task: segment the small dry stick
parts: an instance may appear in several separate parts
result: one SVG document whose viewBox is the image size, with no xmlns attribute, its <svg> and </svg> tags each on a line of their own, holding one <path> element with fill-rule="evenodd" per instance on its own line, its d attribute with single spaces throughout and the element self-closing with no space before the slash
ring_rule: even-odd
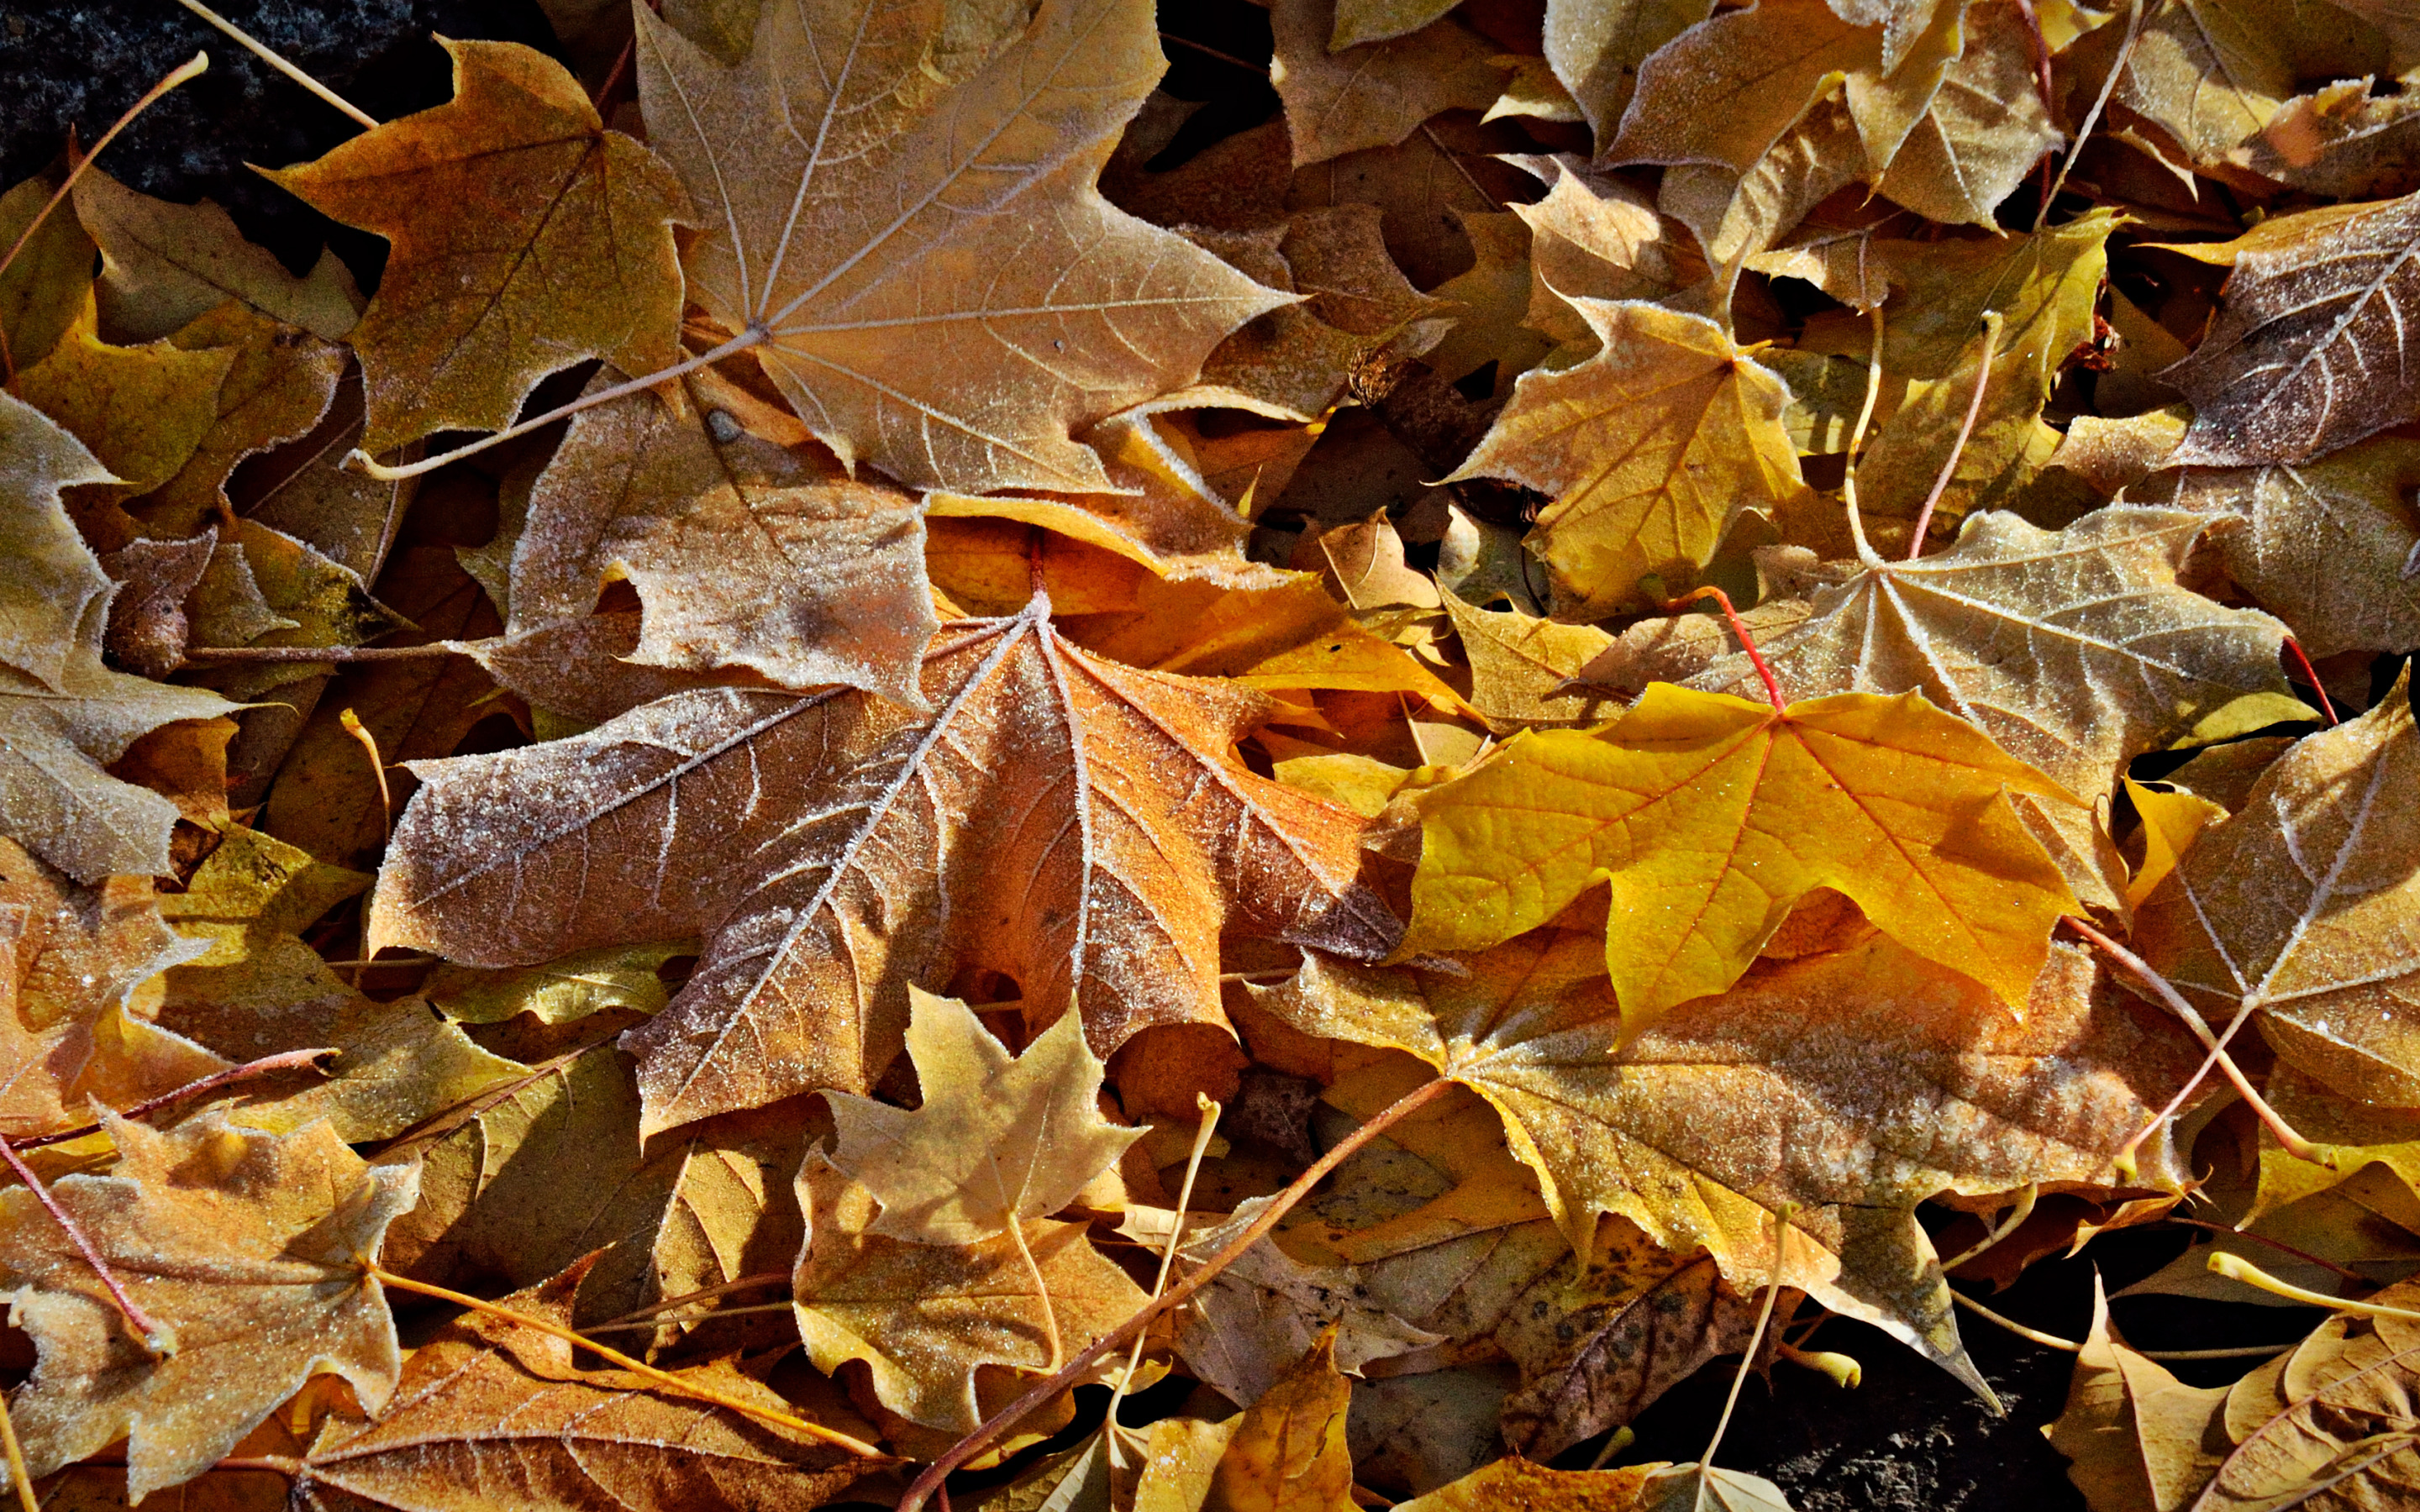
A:
<svg viewBox="0 0 2420 1512">
<path fill-rule="evenodd" d="M 2319 700 L 2320 711 L 2328 727 L 2333 728 L 2338 724 L 2339 720 L 2324 685 L 2309 658 L 2295 638 L 2287 636 L 2283 643 Z"/>
<path fill-rule="evenodd" d="M 2204 1062 L 2158 1115 L 2129 1139 L 2113 1159 L 2121 1171 L 2132 1170 L 2133 1153 L 2143 1140 L 2172 1117 L 2213 1068 L 2220 1069 L 2291 1156 L 2334 1170 L 2335 1162 L 2294 1131 L 2268 1103 L 2226 1051 L 2227 1041 L 2254 1015 L 2241 1009 L 2223 1034 L 2214 1035 L 2200 1013 L 2166 980 L 2139 956 L 2082 919 L 2071 915 L 2063 921 L 2152 989 L 2163 1003 L 2193 1031 L 2209 1051 Z"/>
<path fill-rule="evenodd" d="M 337 1047 L 318 1047 L 268 1056 L 199 1079 L 119 1111 L 116 1117 L 132 1119 L 219 1088 L 263 1075 L 307 1067 L 320 1057 L 341 1053 Z M 70 1141 L 101 1132 L 103 1126 L 96 1121 L 67 1130 L 15 1141 L 13 1146 L 20 1150 Z"/>
<path fill-rule="evenodd" d="M 1994 311 L 1985 314 L 1985 339 L 1978 367 L 1978 378 L 1955 441 L 1916 518 L 1905 560 L 1914 561 L 1921 555 L 1932 515 L 1953 475 L 1974 428 L 1989 383 L 1991 363 L 1995 356 L 2003 323 L 2001 313 Z"/>
<path fill-rule="evenodd" d="M 611 1332 L 625 1332 L 659 1329 L 663 1327 L 698 1323 L 739 1316 L 791 1312 L 797 1304 L 786 1301 L 779 1303 L 711 1309 L 678 1317 L 665 1316 L 654 1319 L 590 1325 L 588 1331 L 591 1335 Z"/>
<path fill-rule="evenodd" d="M 187 9 L 257 56 L 260 60 L 366 129 L 376 129 L 380 122 L 214 11 L 194 0 L 178 0 Z"/>
<path fill-rule="evenodd" d="M 199 51 L 192 59 L 171 70 L 133 103 L 97 141 L 91 150 L 73 162 L 61 183 L 0 259 L 0 275 L 4 275 L 51 214 L 65 200 L 83 173 L 140 114 L 171 90 L 208 70 L 208 53 Z M 6 380 L 12 386 L 15 381 L 14 355 L 0 344 L 0 356 L 6 356 Z"/>
<path fill-rule="evenodd" d="M 1776 679 L 1725 591 L 1717 587 L 1705 586 L 1664 605 L 1668 611 L 1674 611 L 1699 599 L 1712 598 L 1716 602 L 1765 686 L 1771 704 L 1777 713 L 1787 715 L 1787 702 Z"/>
<path fill-rule="evenodd" d="M 400 1276 L 364 1257 L 360 1262 L 365 1276 L 390 1288 L 423 1294 L 535 1330 L 597 1354 L 617 1365 L 673 1391 L 800 1432 L 863 1458 L 883 1460 L 892 1458 L 877 1447 L 812 1421 L 718 1392 L 648 1365 L 560 1325 L 461 1292 Z"/>
<path fill-rule="evenodd" d="M 1345 1136 L 1287 1187 L 1253 1223 L 1201 1268 L 1130 1317 L 1126 1321 L 1081 1351 L 1058 1373 L 1032 1387 L 958 1443 L 917 1477 L 898 1505 L 897 1512 L 918 1512 L 955 1469 L 985 1450 L 1017 1423 L 1063 1393 L 1109 1353 L 1140 1335 L 1155 1319 L 1185 1303 L 1271 1232 L 1287 1212 L 1341 1164 L 1380 1134 L 1457 1084 L 1441 1078 L 1416 1088 Z"/>
<path fill-rule="evenodd" d="M 41 1512 L 40 1504 L 36 1494 L 9 1412 L 6 1391 L 0 1391 L 0 1451 L 5 1451 L 11 1480 L 21 1504 L 22 1512 Z"/>
<path fill-rule="evenodd" d="M 2127 31 L 2117 57 L 2093 103 L 2083 121 L 2071 147 L 2064 158 L 2055 177 L 2043 194 L 2032 230 L 2038 235 L 2043 228 L 2054 203 L 2066 181 L 2070 172 L 2102 115 L 2118 80 L 2127 69 L 2145 12 L 2144 0 L 2131 0 Z"/>
<path fill-rule="evenodd" d="M 643 1321 L 677 1309 L 738 1292 L 772 1286 L 789 1287 L 792 1278 L 788 1272 L 755 1273 L 665 1300 L 655 1304 L 622 1315 L 610 1321 L 615 1325 Z"/>
<path fill-rule="evenodd" d="M 104 1286 L 116 1305 L 150 1352 L 161 1358 L 175 1353 L 175 1335 L 150 1319 L 131 1297 L 79 1224 L 55 1199 L 6 1137 L 0 1137 L 0 1157 L 34 1195 L 39 1203 L 73 1243 Z"/>
<path fill-rule="evenodd" d="M 1190 1199 L 1200 1166 L 1211 1141 L 1223 1105 L 1197 1091 L 1197 1105 L 1201 1115 L 1176 1207 L 1174 1221 L 1153 1288 L 1154 1299 L 1165 1291 L 1186 1227 Z M 1118 1410 L 1140 1364 L 1144 1339 L 1139 1333 L 1133 1341 L 1128 1359 L 1113 1391 L 1105 1420 L 1107 1447 L 1113 1466 L 1121 1463 L 1115 1434 Z"/>
</svg>

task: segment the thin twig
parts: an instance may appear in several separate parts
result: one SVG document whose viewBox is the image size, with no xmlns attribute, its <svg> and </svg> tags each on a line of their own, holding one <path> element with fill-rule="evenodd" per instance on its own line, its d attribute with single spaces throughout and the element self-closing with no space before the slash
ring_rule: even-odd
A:
<svg viewBox="0 0 2420 1512">
<path fill-rule="evenodd" d="M 1710 1470 L 1734 1412 L 1745 1378 L 1753 1365 L 1776 1307 L 1785 1266 L 1792 1204 L 1783 1203 L 1776 1211 L 1776 1256 L 1762 1308 L 1727 1397 L 1725 1406 L 1699 1460 L 1700 1466 Z"/>
<path fill-rule="evenodd" d="M 131 106 L 101 136 L 90 150 L 73 161 L 61 183 L 0 259 L 0 276 L 7 271 L 57 206 L 68 197 L 78 178 L 140 114 L 171 90 L 208 70 L 209 61 L 207 52 L 199 52 L 191 59 L 168 72 Z M 7 363 L 7 381 L 13 386 L 16 378 L 12 352 Z"/>
<path fill-rule="evenodd" d="M 1182 36 L 1162 30 L 1157 35 L 1161 40 L 1173 42 L 1218 60 L 1253 72 L 1264 78 L 1270 73 L 1268 69 Z"/>
<path fill-rule="evenodd" d="M 132 1119 L 218 1088 L 277 1072 L 305 1068 L 320 1057 L 340 1053 L 339 1047 L 318 1047 L 271 1055 L 207 1076 L 118 1111 L 116 1117 Z M 93 1122 L 71 1129 L 13 1141 L 19 1150 L 70 1141 L 101 1132 L 103 1124 Z"/>
<path fill-rule="evenodd" d="M 2001 313 L 1993 310 L 1984 316 L 1986 331 L 1974 390 L 1953 445 L 1916 517 L 1905 560 L 1913 561 L 1921 556 L 1933 511 L 1951 480 L 1976 424 L 1991 375 L 1991 364 L 1996 353 L 2003 322 Z"/>
<path fill-rule="evenodd" d="M 2209 1051 L 2203 1064 L 2155 1118 L 2130 1138 L 2113 1159 L 2122 1169 L 2131 1166 L 2133 1152 L 2149 1134 L 2173 1116 L 2213 1067 L 2219 1068 L 2288 1153 L 2296 1158 L 2335 1170 L 2335 1162 L 2285 1122 L 2226 1052 L 2227 1041 L 2254 1015 L 2241 1008 L 2223 1034 L 2213 1035 L 2203 1016 L 2164 978 L 2139 956 L 2082 919 L 2071 915 L 2063 921 L 2152 989 L 2162 1002 L 2192 1030 Z"/>
<path fill-rule="evenodd" d="M 1416 1088 L 1345 1136 L 1280 1193 L 1251 1225 L 1196 1272 L 1131 1316 L 1126 1321 L 1076 1355 L 1061 1371 L 1032 1387 L 958 1443 L 917 1477 L 899 1504 L 896 1512 L 918 1512 L 952 1472 L 991 1445 L 1003 1433 L 1042 1406 L 1057 1398 L 1109 1353 L 1140 1335 L 1155 1319 L 1185 1303 L 1271 1232 L 1285 1214 L 1342 1162 L 1386 1130 L 1457 1084 L 1441 1078 Z"/>
<path fill-rule="evenodd" d="M 176 1351 L 175 1335 L 150 1319 L 129 1295 L 80 1225 L 55 1199 L 6 1137 L 0 1137 L 0 1157 L 33 1194 L 39 1203 L 72 1242 L 103 1285 L 116 1306 L 149 1352 L 163 1359 Z"/>
<path fill-rule="evenodd" d="M 214 11 L 194 0 L 179 0 L 181 6 L 237 42 L 268 65 L 365 129 L 376 129 L 380 122 Z"/>
<path fill-rule="evenodd" d="M 592 408 L 635 393 L 706 367 L 727 357 L 769 343 L 773 333 L 768 326 L 755 324 L 709 350 L 665 368 L 585 395 L 460 447 L 395 468 L 380 463 L 358 448 L 349 453 L 344 464 L 380 481 L 397 481 L 421 475 Z"/>
<path fill-rule="evenodd" d="M 2129 8 L 2128 29 L 2117 57 L 2093 103 L 2081 125 L 2074 143 L 2063 159 L 2056 176 L 2043 194 L 2032 230 L 2037 236 L 2042 231 L 2055 200 L 2103 112 L 2118 80 L 2127 69 L 2145 12 L 2144 0 L 2132 0 Z"/>
<path fill-rule="evenodd" d="M 785 1302 L 712 1309 L 693 1314 L 676 1317 L 668 1316 L 654 1319 L 590 1325 L 586 1331 L 591 1335 L 612 1332 L 639 1331 L 706 1322 L 737 1316 L 792 1312 L 796 1305 L 795 1302 Z"/>
<path fill-rule="evenodd" d="M 1664 607 L 1668 611 L 1674 611 L 1699 599 L 1711 597 L 1718 604 L 1730 625 L 1764 684 L 1771 703 L 1777 713 L 1787 715 L 1787 701 L 1775 675 L 1724 590 L 1709 585 L 1669 601 Z"/>
<path fill-rule="evenodd" d="M 402 1277 L 366 1259 L 361 1261 L 365 1275 L 386 1286 L 435 1298 L 545 1334 L 595 1353 L 627 1370 L 676 1392 L 800 1432 L 861 1458 L 887 1461 L 892 1458 L 879 1448 L 810 1420 L 729 1396 L 646 1364 L 551 1321 L 455 1290 Z"/>
<path fill-rule="evenodd" d="M 793 1279 L 788 1272 L 752 1273 L 727 1282 L 667 1299 L 650 1306 L 634 1310 L 610 1320 L 614 1325 L 645 1320 L 670 1311 L 735 1293 L 777 1285 L 787 1288 Z"/>
<path fill-rule="evenodd" d="M 2283 644 L 2300 669 L 2319 700 L 2319 707 L 2328 727 L 2333 728 L 2340 722 L 2333 706 L 2331 699 L 2311 660 L 2294 637 L 2288 636 L 2284 639 Z"/>
<path fill-rule="evenodd" d="M 2164 1222 L 2199 1228 L 2210 1232 L 2249 1240 L 2265 1245 L 2310 1264 L 2325 1269 L 2366 1286 L 2376 1286 L 2370 1278 L 2352 1269 L 2332 1262 L 2278 1240 L 2250 1231 L 2203 1220 L 2182 1217 L 2172 1213 L 2165 1216 Z"/>
<path fill-rule="evenodd" d="M 2080 1343 L 2036 1330 L 2008 1318 L 1953 1288 L 1950 1293 L 1954 1302 L 1970 1309 L 1979 1316 L 2022 1337 L 2042 1346 L 2071 1353 L 2079 1353 L 2083 1347 Z"/>
</svg>

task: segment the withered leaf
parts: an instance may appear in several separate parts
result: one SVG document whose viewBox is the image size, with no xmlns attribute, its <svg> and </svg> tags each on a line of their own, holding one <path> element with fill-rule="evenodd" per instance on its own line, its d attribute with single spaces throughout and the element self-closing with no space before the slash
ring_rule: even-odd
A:
<svg viewBox="0 0 2420 1512">
<path fill-rule="evenodd" d="M 42 1351 L 33 1376 L 10 1405 L 32 1473 L 44 1475 L 128 1434 L 128 1492 L 134 1500 L 203 1473 L 322 1367 L 345 1376 L 365 1406 L 384 1403 L 401 1362 L 382 1289 L 361 1270 L 391 1221 L 415 1200 L 416 1172 L 409 1166 L 366 1166 L 322 1123 L 280 1136 L 241 1130 L 212 1112 L 163 1134 L 113 1116 L 103 1120 L 120 1159 L 108 1175 L 70 1175 L 54 1183 L 54 1196 L 76 1217 L 136 1304 L 174 1337 L 173 1353 L 155 1355 L 137 1338 L 80 1252 L 21 1186 L 0 1192 L 0 1273 L 18 1288 L 13 1313 Z"/>
<path fill-rule="evenodd" d="M 231 298 L 283 324 L 301 328 L 331 343 L 346 338 L 359 320 L 362 300 L 349 270 L 332 252 L 323 251 L 307 276 L 294 276 L 270 251 L 246 240 L 225 210 L 209 199 L 188 207 L 134 192 L 97 168 L 86 168 L 72 190 L 75 216 L 99 246 L 104 268 L 97 286 L 102 324 L 122 340 L 140 342 L 168 336 Z"/>
<path fill-rule="evenodd" d="M 1335 49 L 1331 39 L 1346 30 L 1347 21 L 1332 0 L 1274 0 L 1270 16 L 1275 52 L 1269 78 L 1283 101 L 1295 163 L 1297 167 L 1364 148 L 1392 146 L 1445 109 L 1483 109 L 1497 97 L 1505 72 L 1491 61 L 1497 49 L 1450 16 L 1391 38 L 1364 40 Z"/>
<path fill-rule="evenodd" d="M 644 373 L 674 363 L 682 288 L 671 227 L 691 213 L 677 179 L 644 145 L 605 128 L 578 82 L 555 61 L 517 43 L 447 40 L 456 94 L 448 103 L 377 127 L 315 161 L 269 176 L 334 218 L 386 237 L 394 247 L 375 298 L 348 339 L 364 360 L 369 408 L 363 446 L 376 453 L 442 428 L 502 429 L 538 379 L 584 357 L 603 357 L 627 372 Z"/>
<path fill-rule="evenodd" d="M 1796 1286 L 1825 1306 L 1877 1324 L 1985 1390 L 1959 1343 L 1945 1280 L 1912 1208 L 1943 1191 L 2003 1192 L 2034 1180 L 2108 1181 L 2112 1155 L 2186 1076 L 2197 1057 L 2181 1034 L 2095 1000 L 2093 964 L 2076 950 L 2055 948 L 2021 1020 L 1977 985 L 1874 935 L 1852 949 L 1761 968 L 1731 991 L 1631 1036 L 1605 986 L 1594 937 L 1541 930 L 1470 962 L 1468 976 L 1335 965 L 1319 957 L 1261 1002 L 1304 1032 L 1406 1050 L 1484 1095 L 1502 1115 L 1515 1152 L 1540 1175 L 1549 1206 L 1575 1248 L 1590 1251 L 1600 1213 L 1620 1213 L 1669 1251 L 1704 1247 L 1737 1286 Z M 2174 1185 L 2184 1170 L 2165 1132 L 2142 1147 L 2142 1180 Z M 1891 1131 L 1934 1129 L 1954 1118 L 1962 1138 L 1910 1145 Z M 1786 1252 L 1775 1255 L 1773 1212 L 1792 1205 Z"/>
<path fill-rule="evenodd" d="M 576 738 L 498 755 L 414 764 L 424 785 L 402 818 L 370 919 L 371 946 L 412 944 L 477 964 L 531 964 L 575 949 L 636 939 L 704 937 L 705 958 L 673 1005 L 635 1033 L 648 1132 L 805 1090 L 868 1088 L 904 1042 L 907 987 L 979 963 L 1015 977 L 1036 1022 L 1072 1008 L 1101 1052 L 1151 1023 L 1218 1022 L 1216 941 L 1221 925 L 1370 954 L 1392 944 L 1392 918 L 1356 881 L 1358 819 L 1233 765 L 1229 746 L 1270 711 L 1256 694 L 1195 679 L 1126 670 L 1069 646 L 1046 619 L 1047 600 L 1010 619 L 955 621 L 937 636 L 923 666 L 924 714 L 853 692 L 803 696 L 721 688 L 673 696 Z"/>
<path fill-rule="evenodd" d="M 1285 301 L 1188 244 L 1110 206 L 1094 186 L 1111 144 L 1163 69 L 1149 7 L 1135 0 L 1046 0 L 1027 23 L 925 2 L 890 8 L 859 0 L 822 7 L 766 6 L 745 62 L 726 68 L 654 14 L 639 17 L 640 95 L 655 145 L 675 166 L 706 224 L 685 257 L 692 297 L 730 332 L 768 331 L 757 356 L 814 434 L 847 462 L 872 461 L 906 483 L 975 493 L 1016 487 L 1103 492 L 1109 481 L 1098 459 L 1069 434 L 1135 402 L 1183 385 L 1227 331 Z"/>
</svg>

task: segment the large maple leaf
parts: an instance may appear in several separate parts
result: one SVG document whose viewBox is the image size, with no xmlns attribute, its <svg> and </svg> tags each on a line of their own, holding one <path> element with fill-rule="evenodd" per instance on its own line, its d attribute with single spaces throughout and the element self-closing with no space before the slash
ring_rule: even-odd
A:
<svg viewBox="0 0 2420 1512">
<path fill-rule="evenodd" d="M 1134 402 L 1183 386 L 1229 330 L 1286 301 L 1185 240 L 1109 206 L 1094 185 L 1117 135 L 1166 67 L 1142 0 L 1047 0 L 1019 31 L 939 4 L 820 0 L 765 7 L 746 61 L 728 69 L 652 13 L 638 16 L 641 98 L 654 145 L 674 162 L 708 224 L 685 259 L 693 297 L 728 330 L 769 332 L 757 356 L 814 433 L 847 460 L 869 459 L 906 482 L 980 493 L 1013 487 L 1106 492 L 1109 476 L 1070 433 Z"/>
<path fill-rule="evenodd" d="M 1995 1193 L 2036 1182 L 2109 1183 L 2113 1154 L 2191 1070 L 2190 1042 L 2162 1029 L 2149 1011 L 2114 1011 L 2079 951 L 2056 949 L 2019 1016 L 1980 989 L 1881 938 L 1761 970 L 1734 990 L 1633 1037 L 1599 977 L 1595 941 L 1586 934 L 1542 930 L 1469 962 L 1466 973 L 1372 970 L 1312 959 L 1295 979 L 1258 1000 L 1302 1031 L 1411 1052 L 1496 1105 L 1517 1154 L 1537 1171 L 1559 1224 L 1585 1257 L 1603 1212 L 1621 1213 L 1676 1254 L 1703 1245 L 1737 1284 L 1799 1286 L 1825 1306 L 1878 1324 L 1983 1389 L 1959 1343 L 1947 1287 L 1914 1207 L 1942 1192 Z M 2145 1182 L 2176 1184 L 2185 1172 L 2164 1130 L 2141 1153 Z M 1788 1205 L 1791 1239 L 1776 1257 L 1774 1214 Z"/>
<path fill-rule="evenodd" d="M 1346 811 L 1250 774 L 1229 754 L 1232 743 L 1274 709 L 1261 695 L 1229 685 L 1115 666 L 1062 640 L 1040 597 L 1020 615 L 945 625 L 923 664 L 923 713 L 851 691 L 807 695 L 734 688 L 703 689 L 658 701 L 581 736 L 496 755 L 412 764 L 425 784 L 400 822 L 371 917 L 372 946 L 412 944 L 477 964 L 523 964 L 604 943 L 705 935 L 699 970 L 667 1011 L 634 1033 L 648 1132 L 818 1088 L 866 1090 L 904 1043 L 909 985 L 943 984 L 959 966 L 983 964 L 1014 976 L 1037 1023 L 1074 1006 L 1101 1054 L 1153 1023 L 1219 1021 L 1217 940 L 1223 926 L 1369 956 L 1392 945 L 1395 920 L 1356 879 L 1359 821 Z"/>
</svg>

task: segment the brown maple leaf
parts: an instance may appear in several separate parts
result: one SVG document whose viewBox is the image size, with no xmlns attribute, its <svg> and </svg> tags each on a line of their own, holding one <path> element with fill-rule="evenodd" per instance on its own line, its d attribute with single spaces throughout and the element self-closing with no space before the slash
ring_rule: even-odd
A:
<svg viewBox="0 0 2420 1512">
<path fill-rule="evenodd" d="M 475 964 L 525 964 L 597 944 L 697 935 L 707 941 L 697 973 L 669 1009 L 634 1033 L 648 1132 L 821 1087 L 865 1090 L 902 1046 L 908 988 L 980 964 L 1015 977 L 1037 1026 L 1073 1006 L 1104 1055 L 1152 1023 L 1218 1022 L 1217 938 L 1222 926 L 1369 955 L 1392 944 L 1395 920 L 1357 882 L 1358 819 L 1241 768 L 1229 747 L 1272 710 L 1259 695 L 1217 682 L 1127 670 L 1062 640 L 1041 599 L 1014 618 L 955 621 L 937 636 L 923 666 L 923 713 L 848 691 L 810 696 L 713 688 L 663 699 L 582 736 L 493 756 L 414 764 L 425 784 L 401 821 L 370 918 L 370 947 L 411 943 Z"/>
</svg>

